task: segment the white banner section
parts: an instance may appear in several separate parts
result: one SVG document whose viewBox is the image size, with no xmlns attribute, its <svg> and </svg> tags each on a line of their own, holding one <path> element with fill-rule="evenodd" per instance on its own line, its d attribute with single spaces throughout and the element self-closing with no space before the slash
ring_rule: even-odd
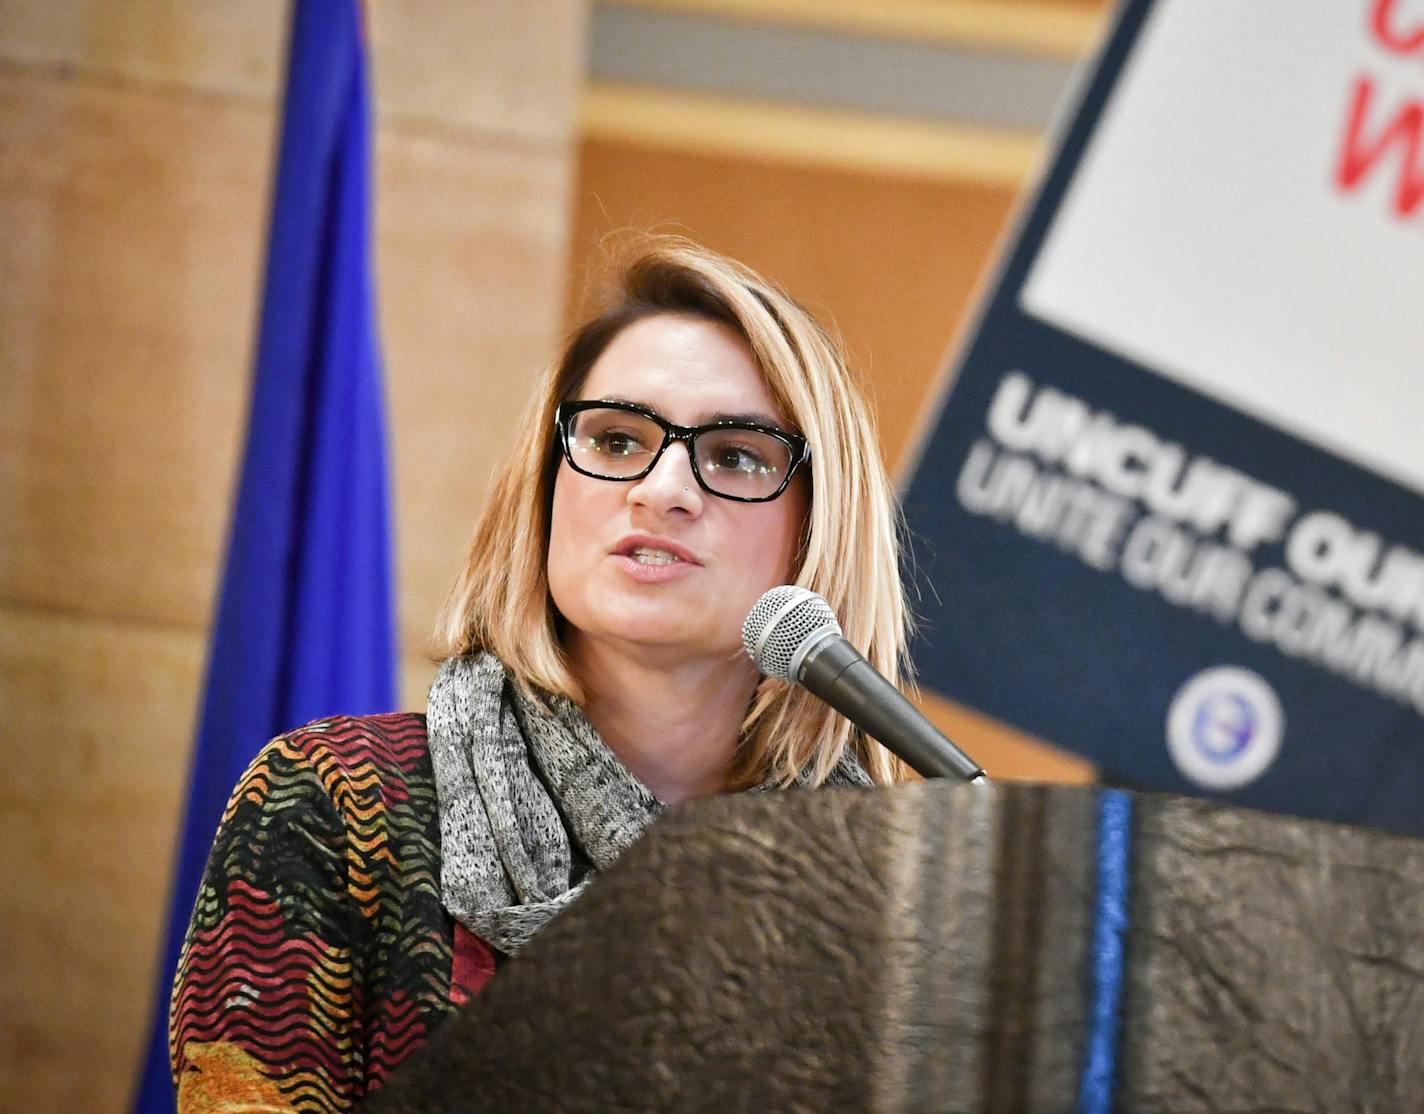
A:
<svg viewBox="0 0 1424 1114">
<path fill-rule="evenodd" d="M 1159 0 L 1023 289 L 1022 305 L 1029 313 L 1417 491 L 1424 492 L 1424 0 Z"/>
</svg>

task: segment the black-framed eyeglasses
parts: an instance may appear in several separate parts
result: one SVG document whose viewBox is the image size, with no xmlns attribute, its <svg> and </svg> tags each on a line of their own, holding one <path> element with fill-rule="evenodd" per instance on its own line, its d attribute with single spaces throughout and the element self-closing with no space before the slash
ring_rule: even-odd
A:
<svg viewBox="0 0 1424 1114">
<path fill-rule="evenodd" d="M 763 502 L 778 498 L 799 466 L 810 460 L 810 448 L 803 437 L 777 428 L 738 421 L 720 421 L 694 427 L 678 426 L 647 408 L 630 403 L 603 401 L 575 401 L 560 404 L 555 420 L 564 457 L 575 471 L 588 476 L 613 481 L 633 481 L 648 476 L 672 441 L 685 442 L 695 479 L 705 491 L 720 498 L 745 502 Z"/>
</svg>

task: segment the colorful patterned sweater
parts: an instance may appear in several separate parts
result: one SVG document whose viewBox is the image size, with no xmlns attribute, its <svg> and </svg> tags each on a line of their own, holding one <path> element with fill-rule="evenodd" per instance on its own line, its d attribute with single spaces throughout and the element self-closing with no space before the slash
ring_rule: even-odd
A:
<svg viewBox="0 0 1424 1114">
<path fill-rule="evenodd" d="M 393 714 L 319 721 L 270 742 L 238 782 L 216 835 L 180 960 L 170 1015 L 170 1049 L 181 1114 L 227 1111 L 350 1110 L 492 976 L 496 952 L 449 917 L 440 903 L 440 839 L 435 785 L 423 715 Z"/>
</svg>

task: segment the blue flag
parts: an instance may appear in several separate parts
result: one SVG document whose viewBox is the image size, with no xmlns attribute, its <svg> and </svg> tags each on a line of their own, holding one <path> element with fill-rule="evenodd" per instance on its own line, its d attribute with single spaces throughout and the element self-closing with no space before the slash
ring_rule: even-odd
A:
<svg viewBox="0 0 1424 1114">
<path fill-rule="evenodd" d="M 174 880 L 148 1053 L 134 1109 L 141 1114 L 175 1109 L 167 1043 L 167 1009 L 177 958 L 215 831 L 232 787 L 267 739 L 324 714 L 386 712 L 395 706 L 394 631 L 384 418 L 370 260 L 369 105 L 358 0 L 297 0 L 294 8 L 281 143 L 274 195 L 260 337 L 244 458 L 208 666 L 205 696 Z"/>
</svg>

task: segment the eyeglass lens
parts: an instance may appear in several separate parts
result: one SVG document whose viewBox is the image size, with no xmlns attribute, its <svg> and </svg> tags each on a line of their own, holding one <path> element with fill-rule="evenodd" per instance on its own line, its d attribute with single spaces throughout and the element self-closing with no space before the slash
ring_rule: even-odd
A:
<svg viewBox="0 0 1424 1114">
<path fill-rule="evenodd" d="M 775 436 L 752 429 L 733 426 L 702 431 L 693 438 L 697 470 L 708 489 L 734 498 L 755 499 L 768 497 L 780 488 L 793 460 L 790 446 Z M 658 424 L 645 416 L 615 408 L 591 408 L 572 415 L 568 422 L 568 448 L 579 469 L 598 477 L 610 479 L 631 479 L 648 469 L 664 442 L 665 432 Z"/>
</svg>

